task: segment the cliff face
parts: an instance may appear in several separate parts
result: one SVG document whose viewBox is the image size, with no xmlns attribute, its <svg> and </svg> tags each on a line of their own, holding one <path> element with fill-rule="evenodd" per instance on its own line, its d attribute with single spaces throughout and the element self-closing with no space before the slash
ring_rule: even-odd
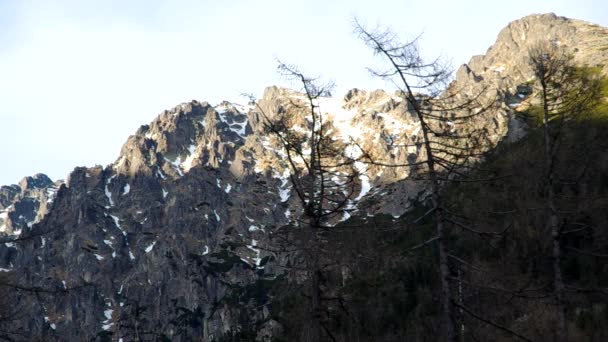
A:
<svg viewBox="0 0 608 342">
<path fill-rule="evenodd" d="M 20 235 L 23 230 L 30 228 L 41 220 L 46 215 L 58 189 L 63 182 L 62 181 L 52 182 L 45 174 L 38 174 L 31 177 L 26 177 L 17 185 L 4 186 L 0 187 L 0 233 L 4 233 L 12 235 Z"/>
<path fill-rule="evenodd" d="M 258 103 L 244 106 L 224 103 L 215 106 L 194 100 L 164 112 L 128 138 L 115 162 L 105 167 L 76 168 L 63 184 L 42 175 L 27 178 L 18 185 L 0 188 L 0 230 L 8 240 L 19 237 L 24 239 L 0 245 L 0 270 L 10 275 L 14 283 L 44 291 L 17 293 L 8 304 L 19 307 L 23 318 L 12 323 L 11 329 L 31 340 L 90 340 L 94 338 L 126 341 L 166 337 L 174 341 L 213 341 L 256 321 L 260 341 L 277 329 L 266 308 L 266 284 L 281 276 L 284 257 L 268 251 L 268 236 L 275 228 L 295 222 L 302 212 L 290 188 L 289 169 L 279 144 L 265 132 L 260 108 L 268 113 L 294 112 L 303 95 L 286 89 L 269 87 Z M 539 39 L 551 39 L 573 52 L 578 63 L 595 65 L 608 61 L 608 44 L 606 29 L 586 23 L 550 15 L 524 17 L 506 27 L 485 56 L 477 56 L 459 69 L 452 88 L 473 93 L 483 88 L 493 89 L 484 95 L 498 103 L 491 111 L 470 124 L 487 128 L 493 142 L 521 137 L 525 128 L 513 116 L 514 109 L 529 95 L 520 88 L 532 77 L 524 60 L 528 46 Z M 374 154 L 398 164 L 421 161 L 419 122 L 397 94 L 353 89 L 341 99 L 322 98 L 319 109 L 333 122 L 335 139 L 348 147 L 352 139 Z M 425 191 L 424 183 L 408 180 L 410 169 L 361 165 L 356 197 L 348 216 L 371 217 L 379 214 L 402 215 Z M 304 130 L 308 121 L 295 117 L 292 130 Z M 399 144 L 412 145 L 405 150 L 393 147 Z"/>
</svg>

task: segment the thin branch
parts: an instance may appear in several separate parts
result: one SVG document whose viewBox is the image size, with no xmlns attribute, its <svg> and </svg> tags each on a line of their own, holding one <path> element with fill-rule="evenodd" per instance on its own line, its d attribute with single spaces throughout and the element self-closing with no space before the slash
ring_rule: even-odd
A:
<svg viewBox="0 0 608 342">
<path fill-rule="evenodd" d="M 455 302 L 452 304 L 461 309 L 472 317 L 482 322 L 492 326 L 498 329 L 508 333 L 524 341 L 530 342 L 534 342 L 534 341 L 508 328 L 497 323 L 491 321 L 478 315 L 466 307 Z"/>
</svg>

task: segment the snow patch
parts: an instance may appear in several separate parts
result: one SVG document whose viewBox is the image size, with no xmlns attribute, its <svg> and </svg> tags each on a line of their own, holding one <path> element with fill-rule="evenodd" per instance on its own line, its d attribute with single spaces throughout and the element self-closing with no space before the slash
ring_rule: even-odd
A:
<svg viewBox="0 0 608 342">
<path fill-rule="evenodd" d="M 182 165 L 181 157 L 179 156 L 174 160 L 172 161 L 165 157 L 164 159 L 171 164 L 176 171 L 180 177 L 184 175 L 181 169 L 181 163 Z"/>
<path fill-rule="evenodd" d="M 360 173 L 359 178 L 361 183 L 361 187 L 360 192 L 357 197 L 353 200 L 358 203 L 371 189 L 371 184 L 369 178 L 365 173 L 366 169 L 366 165 L 364 163 L 360 162 L 355 162 L 354 165 L 358 172 Z"/>
<path fill-rule="evenodd" d="M 282 174 L 275 172 L 274 178 L 280 179 L 281 183 L 279 187 L 279 194 L 281 201 L 281 202 L 285 202 L 289 199 L 291 194 L 291 190 L 289 187 L 290 172 L 289 168 L 285 168 Z"/>
<path fill-rule="evenodd" d="M 494 66 L 490 67 L 490 70 L 492 70 L 497 73 L 501 73 L 505 71 L 506 70 L 506 66 L 504 64 L 500 64 L 502 65 Z"/>
<path fill-rule="evenodd" d="M 120 224 L 120 220 L 117 216 L 111 215 L 109 215 L 114 221 L 115 224 L 118 229 L 122 231 L 123 236 L 124 236 L 128 235 L 126 233 Z"/>
<path fill-rule="evenodd" d="M 255 253 L 255 257 L 252 258 L 253 261 L 256 266 L 256 268 L 261 269 L 265 268 L 264 267 L 260 267 L 261 261 L 262 260 L 260 256 L 261 253 L 259 248 L 257 248 L 257 240 L 253 239 L 252 240 L 251 245 L 247 245 L 247 247 Z"/>
<path fill-rule="evenodd" d="M 129 194 L 130 190 L 130 186 L 128 183 L 124 186 L 123 191 L 122 195 L 124 195 L 122 196 Z"/>
<path fill-rule="evenodd" d="M 261 231 L 264 232 L 266 231 L 264 229 L 254 225 L 250 225 L 248 229 L 249 232 Z"/>
<path fill-rule="evenodd" d="M 219 116 L 220 121 L 226 124 L 230 130 L 238 135 L 239 137 L 244 139 L 246 136 L 246 128 L 248 124 L 248 120 L 245 116 L 244 122 L 234 122 L 230 124 L 227 118 L 227 111 L 229 108 L 225 106 L 217 106 L 215 109 Z M 240 114 L 245 114 L 247 109 L 247 112 L 250 107 L 242 106 L 234 106 Z"/>
<path fill-rule="evenodd" d="M 356 139 L 362 137 L 362 132 L 360 128 L 352 125 L 353 120 L 358 112 L 354 109 L 348 110 L 344 108 L 344 102 L 341 98 L 325 97 L 321 97 L 318 102 L 321 114 L 329 114 L 330 117 L 333 117 L 333 124 L 339 131 L 338 137 L 340 137 L 345 141 L 349 141 L 351 138 Z"/>
<path fill-rule="evenodd" d="M 104 190 L 106 196 L 108 200 L 110 205 L 108 206 L 106 206 L 106 208 L 110 208 L 114 206 L 114 202 L 113 201 L 111 192 L 110 192 L 108 187 L 113 179 L 114 178 L 117 176 L 112 176 L 107 179 Z"/>
<path fill-rule="evenodd" d="M 145 253 L 148 253 L 152 251 L 156 243 L 156 241 L 155 241 L 147 247 L 145 249 Z"/>
<path fill-rule="evenodd" d="M 196 146 L 195 144 L 191 144 L 188 149 L 189 153 L 185 160 L 184 161 L 181 165 L 184 169 L 185 171 L 189 171 L 194 165 L 193 164 L 197 155 L 195 154 Z"/>
<path fill-rule="evenodd" d="M 106 320 L 102 322 L 102 329 L 107 331 L 108 330 L 111 328 L 114 323 L 112 322 L 111 322 L 114 309 L 107 309 L 105 310 L 104 311 L 104 315 L 106 319 Z"/>
</svg>

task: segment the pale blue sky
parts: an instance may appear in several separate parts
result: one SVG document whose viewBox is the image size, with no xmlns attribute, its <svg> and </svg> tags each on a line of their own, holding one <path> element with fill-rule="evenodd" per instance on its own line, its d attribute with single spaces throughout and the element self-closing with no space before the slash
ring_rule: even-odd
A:
<svg viewBox="0 0 608 342">
<path fill-rule="evenodd" d="M 502 1 L 383 1 L 316 1 L 260 0 L 256 1 L 132 0 L 0 0 L 0 184 L 16 183 L 23 176 L 42 171 L 54 179 L 63 178 L 76 166 L 105 165 L 115 160 L 123 143 L 140 125 L 149 123 L 160 112 L 190 99 L 207 100 L 213 104 L 225 99 L 237 102 L 242 92 L 260 94 L 267 85 L 286 83 L 275 73 L 275 57 L 300 66 L 304 70 L 336 81 L 338 96 L 353 87 L 371 89 L 387 87 L 381 82 L 370 78 L 365 68 L 372 63 L 372 56 L 352 33 L 351 18 L 355 15 L 369 24 L 381 23 L 392 26 L 406 38 L 424 32 L 421 48 L 429 57 L 442 53 L 453 61 L 454 67 L 466 62 L 472 55 L 484 53 L 507 23 L 528 14 L 550 12 L 608 26 L 608 2 L 602 0 Z"/>
</svg>

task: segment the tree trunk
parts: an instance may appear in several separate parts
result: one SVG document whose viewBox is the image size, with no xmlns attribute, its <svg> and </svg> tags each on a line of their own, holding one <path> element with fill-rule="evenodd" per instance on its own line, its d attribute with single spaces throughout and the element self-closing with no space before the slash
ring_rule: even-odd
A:
<svg viewBox="0 0 608 342">
<path fill-rule="evenodd" d="M 408 86 L 409 102 L 413 104 L 419 118 L 424 141 L 424 144 L 427 155 L 427 163 L 429 175 L 431 182 L 432 198 L 435 208 L 436 230 L 439 259 L 439 263 L 441 287 L 442 318 L 445 329 L 445 338 L 447 342 L 457 342 L 457 336 L 454 321 L 454 305 L 453 307 L 450 285 L 450 273 L 447 248 L 446 249 L 445 219 L 439 181 L 435 167 L 435 161 L 428 132 L 429 128 L 426 123 L 424 116 L 415 97 Z"/>
<path fill-rule="evenodd" d="M 448 255 L 445 240 L 445 236 L 444 215 L 441 208 L 437 208 L 436 213 L 436 230 L 438 238 L 438 244 L 440 269 L 442 301 L 442 318 L 445 325 L 446 341 L 449 342 L 456 342 L 457 338 L 453 319 L 454 315 L 454 309 L 451 297 L 450 282 L 450 274 L 448 262 Z"/>
<path fill-rule="evenodd" d="M 557 309 L 558 321 L 558 327 L 557 332 L 558 336 L 557 341 L 564 342 L 568 340 L 567 325 L 565 315 L 565 310 L 563 294 L 565 286 L 563 281 L 561 267 L 561 257 L 560 234 L 557 216 L 552 214 L 549 219 L 552 231 L 553 247 L 552 255 L 553 257 L 554 285 L 555 296 Z"/>
<path fill-rule="evenodd" d="M 321 301 L 320 280 L 320 276 L 319 271 L 315 269 L 312 274 L 311 285 L 311 341 L 318 342 L 321 340 L 321 326 L 320 317 Z"/>
<path fill-rule="evenodd" d="M 546 176 L 546 191 L 549 214 L 547 221 L 547 228 L 551 231 L 552 247 L 553 271 L 553 282 L 557 313 L 558 324 L 557 329 L 557 342 L 563 342 L 567 341 L 567 326 L 565 316 L 565 309 L 563 301 L 564 285 L 561 268 L 561 247 L 560 243 L 561 235 L 555 198 L 554 187 L 554 172 L 553 157 L 555 145 L 555 140 L 551 137 L 549 124 L 550 114 L 548 104 L 547 85 L 542 74 L 540 78 L 542 90 L 543 113 L 545 154 Z"/>
<path fill-rule="evenodd" d="M 321 324 L 320 320 L 321 304 L 321 297 L 320 278 L 321 274 L 319 264 L 320 262 L 318 250 L 317 231 L 317 219 L 313 216 L 308 216 L 308 240 L 310 243 L 306 252 L 308 254 L 307 258 L 310 287 L 310 331 L 307 339 L 312 342 L 317 342 L 321 341 Z"/>
</svg>

